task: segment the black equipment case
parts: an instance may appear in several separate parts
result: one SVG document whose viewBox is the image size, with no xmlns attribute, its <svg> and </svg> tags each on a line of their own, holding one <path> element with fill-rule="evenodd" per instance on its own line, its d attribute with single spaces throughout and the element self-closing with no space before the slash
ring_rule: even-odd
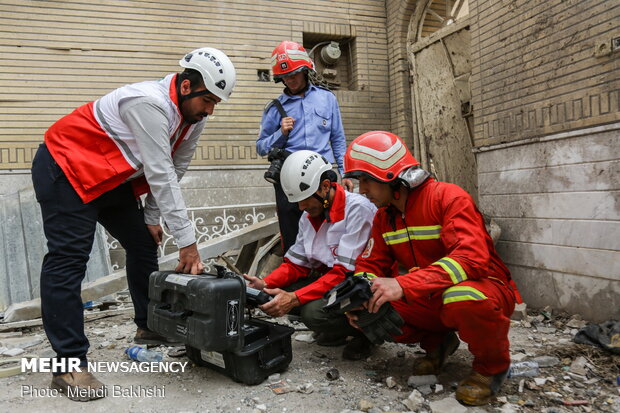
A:
<svg viewBox="0 0 620 413">
<path fill-rule="evenodd" d="M 188 345 L 186 347 L 188 358 L 198 365 L 206 366 L 229 376 L 236 381 L 251 385 L 260 384 L 271 374 L 285 371 L 292 359 L 291 336 L 294 330 L 290 327 L 256 319 L 249 319 L 244 325 L 244 345 L 241 350 L 220 352 L 200 350 Z"/>
<path fill-rule="evenodd" d="M 243 320 L 245 304 L 245 283 L 240 277 L 221 278 L 216 275 L 194 275 L 180 274 L 170 271 L 160 271 L 151 273 L 149 281 L 149 301 L 147 325 L 153 331 L 197 348 L 219 351 L 238 350 L 243 347 Z"/>
<path fill-rule="evenodd" d="M 230 272 L 215 275 L 207 274 L 195 275 L 181 274 L 170 271 L 157 271 L 150 274 L 149 289 L 148 326 L 151 330 L 186 344 L 188 358 L 198 365 L 210 367 L 246 384 L 259 384 L 273 373 L 284 371 L 292 360 L 291 339 L 294 328 L 251 318 L 245 319 L 246 298 L 252 302 L 251 296 L 246 296 L 246 285 L 242 277 Z"/>
</svg>

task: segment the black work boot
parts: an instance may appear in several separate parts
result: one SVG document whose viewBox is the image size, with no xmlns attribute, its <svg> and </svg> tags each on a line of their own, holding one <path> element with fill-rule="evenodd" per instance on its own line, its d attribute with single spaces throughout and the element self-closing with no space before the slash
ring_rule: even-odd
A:
<svg viewBox="0 0 620 413">
<path fill-rule="evenodd" d="M 432 375 L 436 375 L 440 374 L 441 369 L 445 363 L 447 357 L 455 352 L 458 348 L 460 344 L 460 340 L 455 333 L 451 331 L 446 335 L 439 348 L 427 353 L 425 356 L 416 360 L 414 365 L 413 372 L 413 376 Z"/>
<path fill-rule="evenodd" d="M 133 341 L 138 344 L 163 345 L 168 345 L 179 344 L 180 342 L 170 338 L 161 335 L 146 328 L 142 328 L 138 327 Z"/>
<path fill-rule="evenodd" d="M 365 359 L 369 357 L 372 353 L 374 349 L 375 345 L 364 335 L 356 336 L 344 347 L 342 357 L 347 360 L 355 361 Z"/>
</svg>

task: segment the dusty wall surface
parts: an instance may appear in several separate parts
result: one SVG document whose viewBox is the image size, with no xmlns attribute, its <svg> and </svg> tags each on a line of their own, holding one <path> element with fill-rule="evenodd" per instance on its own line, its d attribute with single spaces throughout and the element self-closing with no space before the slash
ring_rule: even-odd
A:
<svg viewBox="0 0 620 413">
<path fill-rule="evenodd" d="M 0 57 L 4 63 L 0 69 L 0 171 L 29 169 L 32 157 L 48 126 L 77 107 L 127 83 L 160 78 L 168 73 L 181 71 L 177 62 L 188 51 L 207 45 L 218 47 L 227 53 L 237 68 L 237 86 L 229 102 L 219 105 L 207 126 L 192 166 L 266 165 L 266 161 L 256 155 L 255 142 L 263 109 L 266 103 L 282 91 L 281 84 L 260 80 L 258 70 L 269 71 L 271 51 L 279 42 L 286 39 L 313 44 L 326 40 L 339 40 L 348 51 L 341 59 L 350 65 L 349 79 L 335 92 L 340 103 L 346 135 L 349 140 L 368 130 L 390 128 L 388 73 L 385 69 L 387 58 L 386 11 L 384 1 L 356 0 L 345 3 L 322 0 L 295 2 L 263 0 L 226 1 L 215 3 L 191 0 L 169 1 L 117 1 L 93 2 L 72 0 L 63 2 L 3 1 L 0 5 L 0 24 L 4 33 L 0 47 Z"/>
<path fill-rule="evenodd" d="M 534 307 L 550 306 L 572 312 L 579 312 L 594 321 L 620 317 L 620 142 L 619 105 L 620 73 L 618 51 L 612 52 L 612 38 L 619 36 L 616 23 L 620 17 L 620 4 L 604 1 L 470 1 L 472 38 L 472 87 L 481 207 L 503 227 L 498 251 L 510 268 L 527 303 Z"/>
<path fill-rule="evenodd" d="M 544 140 L 526 145 L 512 146 L 479 154 L 481 199 L 481 208 L 493 217 L 503 230 L 497 248 L 509 268 L 527 303 L 535 308 L 549 305 L 583 315 L 597 321 L 620 316 L 620 166 L 619 123 L 552 136 Z"/>
</svg>

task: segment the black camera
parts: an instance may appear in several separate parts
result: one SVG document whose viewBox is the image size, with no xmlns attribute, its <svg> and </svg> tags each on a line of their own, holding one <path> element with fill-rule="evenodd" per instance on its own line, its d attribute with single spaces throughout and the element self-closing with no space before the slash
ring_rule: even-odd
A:
<svg viewBox="0 0 620 413">
<path fill-rule="evenodd" d="M 292 153 L 282 148 L 272 148 L 268 154 L 268 161 L 271 163 L 268 169 L 264 174 L 264 179 L 273 184 L 279 183 L 280 179 L 280 173 L 284 160 Z"/>
</svg>

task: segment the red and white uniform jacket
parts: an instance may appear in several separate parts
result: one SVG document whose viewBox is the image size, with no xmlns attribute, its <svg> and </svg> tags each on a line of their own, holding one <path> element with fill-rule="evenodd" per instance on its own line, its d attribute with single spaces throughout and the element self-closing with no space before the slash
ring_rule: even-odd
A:
<svg viewBox="0 0 620 413">
<path fill-rule="evenodd" d="M 196 242 L 193 227 L 188 217 L 178 182 L 186 171 L 194 152 L 205 121 L 191 125 L 183 121 L 178 105 L 176 86 L 176 74 L 171 74 L 159 81 L 148 81 L 127 85 L 113 91 L 95 101 L 82 106 L 59 120 L 48 129 L 45 135 L 46 146 L 78 194 L 85 203 L 89 202 L 126 181 L 131 180 L 136 196 L 149 193 L 146 200 L 145 219 L 148 224 L 157 224 L 161 214 L 180 248 Z"/>
<path fill-rule="evenodd" d="M 405 300 L 410 301 L 441 291 L 467 280 L 475 280 L 488 277 L 514 288 L 509 271 L 496 253 L 492 240 L 485 228 L 483 218 L 469 194 L 457 185 L 435 181 L 431 178 L 409 193 L 406 204 L 406 212 L 402 214 L 392 206 L 380 208 L 374 219 L 371 237 L 365 250 L 356 263 L 356 275 L 365 272 L 370 275 L 387 277 L 396 275 L 399 285 L 403 288 Z M 395 274 L 394 263 L 398 263 L 400 275 Z"/>
<path fill-rule="evenodd" d="M 301 304 L 320 298 L 334 286 L 344 280 L 345 272 L 354 270 L 357 258 L 366 245 L 370 234 L 372 220 L 377 208 L 364 196 L 345 191 L 339 184 L 332 184 L 337 190 L 327 219 L 312 219 L 306 211 L 300 218 L 299 230 L 295 244 L 290 248 L 285 256 L 285 262 L 264 279 L 268 288 L 279 288 L 287 286 L 301 278 L 309 275 L 312 269 L 324 273 L 319 279 L 295 292 Z"/>
</svg>

